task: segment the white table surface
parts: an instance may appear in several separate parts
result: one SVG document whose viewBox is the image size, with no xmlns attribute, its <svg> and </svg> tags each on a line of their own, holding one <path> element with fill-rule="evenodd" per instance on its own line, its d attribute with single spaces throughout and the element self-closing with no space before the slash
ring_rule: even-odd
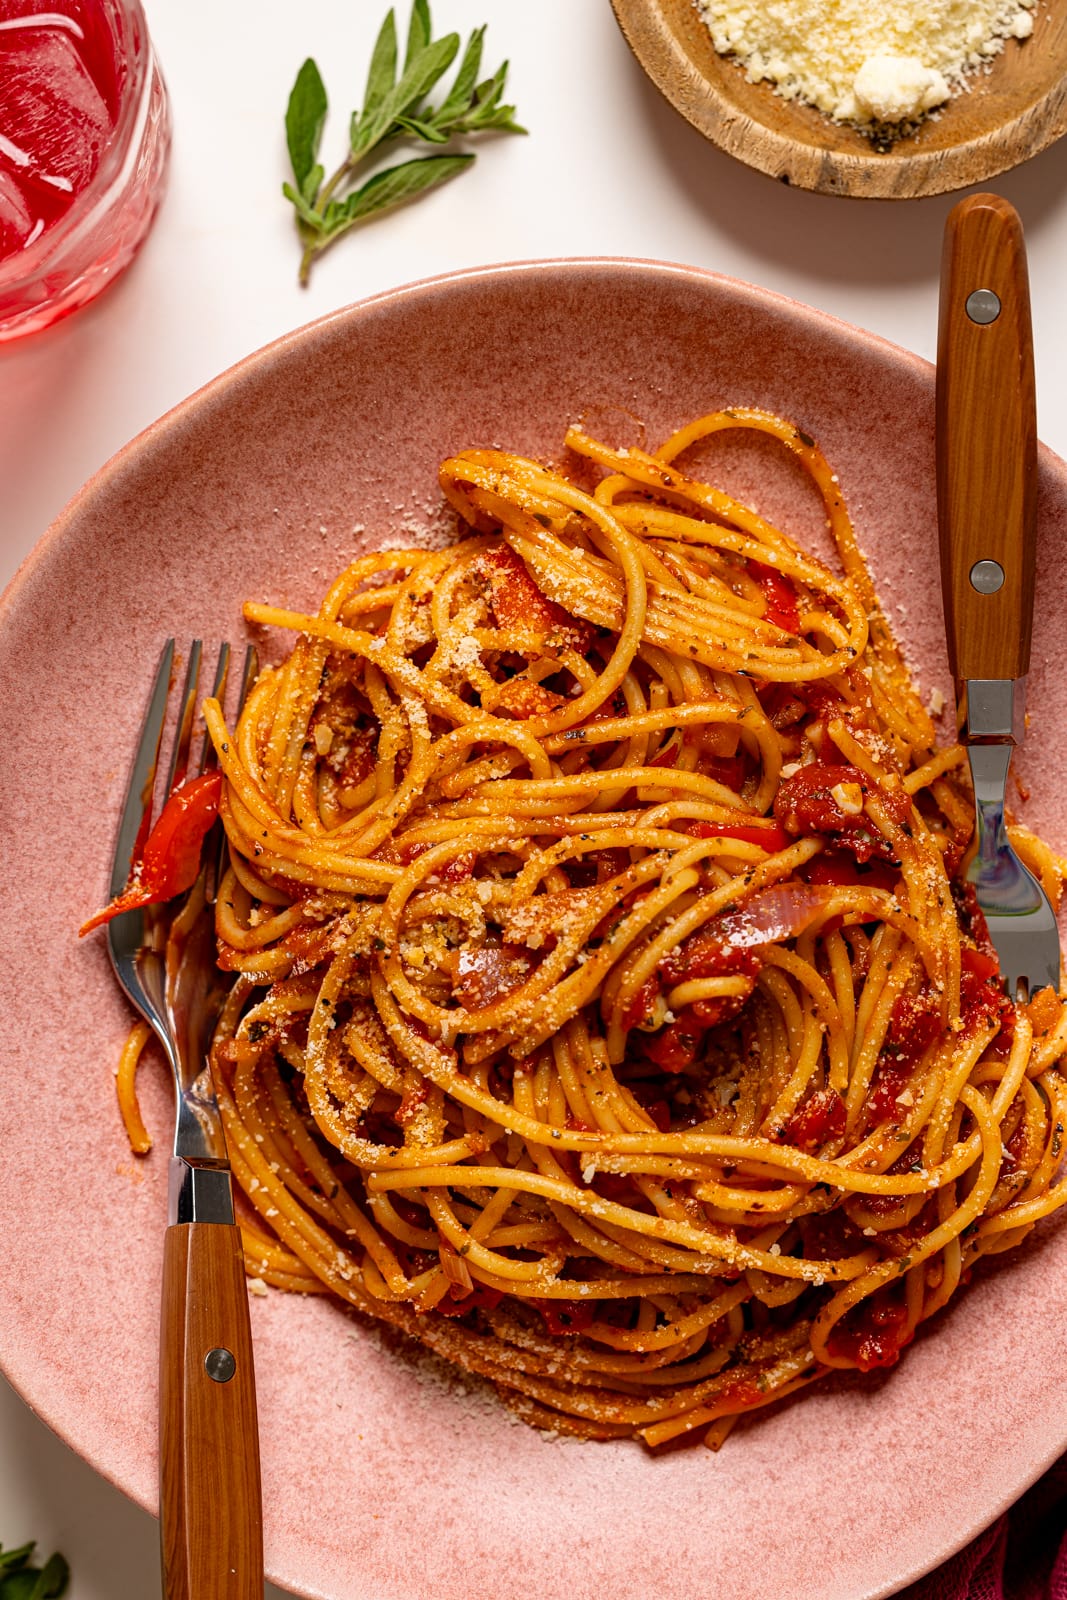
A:
<svg viewBox="0 0 1067 1600">
<path fill-rule="evenodd" d="M 292 78 L 305 55 L 319 60 L 335 112 L 323 145 L 328 168 L 360 91 L 384 0 L 145 0 L 171 98 L 174 135 L 168 194 L 151 236 L 131 271 L 100 302 L 46 334 L 0 349 L 0 585 L 8 579 L 73 493 L 123 444 L 202 383 L 275 337 L 356 299 L 408 280 L 491 262 L 564 255 L 651 256 L 711 268 L 794 296 L 932 358 L 935 342 L 939 251 L 951 197 L 906 203 L 862 202 L 810 195 L 775 183 L 713 150 L 664 102 L 638 69 L 604 0 L 433 0 L 437 32 L 489 23 L 485 62 L 511 59 L 510 89 L 530 137 L 485 140 L 475 168 L 447 187 L 343 240 L 315 266 L 310 290 L 296 287 L 297 245 L 280 185 L 286 174 L 282 117 Z M 71 1600 L 114 1600 L 158 1594 L 157 1525 L 57 1441 L 0 1380 L 0 1542 L 37 1540 L 42 1557 L 60 1547 L 72 1564 Z M 1035 327 L 1040 432 L 1047 444 L 1067 456 L 1067 140 L 992 185 L 1017 205 L 1027 230 Z"/>
</svg>

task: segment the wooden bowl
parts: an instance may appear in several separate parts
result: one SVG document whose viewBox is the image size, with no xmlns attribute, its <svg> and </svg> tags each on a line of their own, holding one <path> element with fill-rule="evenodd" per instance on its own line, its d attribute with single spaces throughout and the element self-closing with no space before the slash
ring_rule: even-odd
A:
<svg viewBox="0 0 1067 1600">
<path fill-rule="evenodd" d="M 1067 132 L 1067 0 L 1039 0 L 1032 36 L 1025 41 L 1008 40 L 987 74 L 975 78 L 971 90 L 955 95 L 939 113 L 880 153 L 859 130 L 836 123 L 809 105 L 782 98 L 766 82 L 750 83 L 736 60 L 718 54 L 693 0 L 611 0 L 617 20 L 640 65 L 672 105 L 709 140 L 734 157 L 784 183 L 819 192 L 870 198 L 912 198 L 946 192 L 983 182 L 1031 157 Z"/>
</svg>

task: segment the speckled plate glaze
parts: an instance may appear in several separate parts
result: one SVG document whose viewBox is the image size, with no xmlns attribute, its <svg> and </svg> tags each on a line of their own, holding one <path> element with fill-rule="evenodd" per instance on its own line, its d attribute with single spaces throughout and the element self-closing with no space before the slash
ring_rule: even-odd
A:
<svg viewBox="0 0 1067 1600">
<path fill-rule="evenodd" d="M 239 364 L 133 441 L 79 494 L 22 569 L 0 610 L 0 1016 L 3 1176 L 0 1222 L 0 1357 L 11 1382 L 66 1441 L 143 1506 L 156 1508 L 156 1349 L 169 1109 L 163 1074 L 145 1073 L 144 1106 L 158 1145 L 144 1162 L 130 1157 L 115 1106 L 112 1069 L 129 1020 L 98 938 L 79 944 L 74 930 L 103 897 L 115 819 L 152 664 L 163 634 L 241 637 L 244 596 L 310 606 L 335 570 L 370 542 L 422 536 L 439 522 L 436 463 L 455 448 L 496 443 L 559 457 L 564 424 L 578 415 L 607 437 L 657 440 L 682 420 L 731 401 L 773 408 L 815 434 L 836 466 L 885 602 L 923 683 L 946 691 L 935 546 L 932 368 L 912 356 L 793 302 L 693 268 L 596 259 L 501 266 L 400 289 L 331 316 Z M 654 1459 L 636 1443 L 587 1444 L 546 1438 L 321 1299 L 252 1298 L 262 1435 L 268 1572 L 278 1584 L 324 1600 L 594 1600 L 687 1600 L 695 1593 L 749 1600 L 873 1600 L 930 1568 L 990 1521 L 1067 1446 L 1067 1364 L 1063 1359 L 1067 1228 L 1056 1228 L 981 1276 L 888 1377 L 834 1381 L 737 1429 L 719 1456 L 697 1448 Z M 1067 816 L 1059 755 L 1067 729 L 1067 697 L 1058 671 L 1067 588 L 1067 467 L 1046 452 L 1041 459 L 1039 605 L 1024 778 L 1033 793 L 1027 817 L 1067 850 Z M 711 463 L 723 483 L 815 540 L 821 517 L 789 460 L 730 439 Z"/>
</svg>

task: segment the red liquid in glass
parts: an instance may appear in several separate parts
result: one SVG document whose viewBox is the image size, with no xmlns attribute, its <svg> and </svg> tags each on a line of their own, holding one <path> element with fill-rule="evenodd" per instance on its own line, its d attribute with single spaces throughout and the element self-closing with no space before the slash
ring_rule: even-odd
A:
<svg viewBox="0 0 1067 1600">
<path fill-rule="evenodd" d="M 56 224 L 93 179 L 117 119 L 124 64 L 116 58 L 115 41 L 97 8 L 80 0 L 0 0 L 0 261 L 16 256 Z"/>
</svg>

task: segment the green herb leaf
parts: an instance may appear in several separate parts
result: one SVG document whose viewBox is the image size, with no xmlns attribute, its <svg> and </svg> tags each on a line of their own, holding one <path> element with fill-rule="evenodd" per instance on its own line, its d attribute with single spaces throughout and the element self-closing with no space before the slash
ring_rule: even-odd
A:
<svg viewBox="0 0 1067 1600">
<path fill-rule="evenodd" d="M 483 25 L 472 33 L 450 92 L 436 113 L 435 124 L 439 127 L 445 127 L 466 111 L 476 84 L 481 61 L 484 35 L 487 28 Z"/>
<path fill-rule="evenodd" d="M 397 41 L 394 11 L 389 9 L 378 35 L 370 63 L 364 99 L 364 116 L 376 110 L 396 85 Z"/>
<path fill-rule="evenodd" d="M 414 0 L 409 25 L 404 65 L 405 71 L 418 53 L 426 47 L 432 36 L 432 28 L 428 0 Z"/>
<path fill-rule="evenodd" d="M 459 48 L 459 35 L 452 33 L 434 42 L 418 53 L 399 81 L 370 116 L 363 116 L 353 131 L 351 143 L 353 157 L 365 155 L 388 134 L 395 119 L 403 114 L 412 112 L 450 65 Z"/>
<path fill-rule="evenodd" d="M 306 185 L 314 170 L 328 105 L 324 84 L 315 61 L 309 57 L 300 68 L 289 98 L 285 122 L 288 150 L 293 172 L 300 191 L 307 199 L 312 199 L 314 192 L 309 195 Z"/>
<path fill-rule="evenodd" d="M 41 1572 L 42 1590 L 42 1600 L 59 1600 L 66 1592 L 69 1585 L 70 1573 L 69 1566 L 64 1557 L 57 1552 L 52 1555 Z"/>
<path fill-rule="evenodd" d="M 449 130 L 440 128 L 430 123 L 420 121 L 414 118 L 400 117 L 396 119 L 396 128 L 410 134 L 427 142 L 435 144 L 447 143 L 450 136 Z"/>
<path fill-rule="evenodd" d="M 526 133 L 526 129 L 514 122 L 515 106 L 501 106 L 497 103 L 504 89 L 508 64 L 506 60 L 491 79 L 486 80 L 475 89 L 472 108 L 462 124 L 465 130 L 473 131 L 490 128 L 521 133 Z"/>
<path fill-rule="evenodd" d="M 408 27 L 403 68 L 397 80 L 398 43 L 394 10 L 389 10 L 378 32 L 368 70 L 363 108 L 352 112 L 349 123 L 349 153 L 328 180 L 317 156 L 328 106 L 325 88 L 316 63 L 309 58 L 301 68 L 289 99 L 286 117 L 287 144 L 296 185 L 283 182 L 282 193 L 293 206 L 303 249 L 299 280 L 306 285 L 313 259 L 333 240 L 360 220 L 400 205 L 453 177 L 474 161 L 471 153 L 457 152 L 403 162 L 373 174 L 356 186 L 358 170 L 385 144 L 406 139 L 440 147 L 456 136 L 491 130 L 525 132 L 514 119 L 514 107 L 499 104 L 508 71 L 506 62 L 490 77 L 478 83 L 486 27 L 475 28 L 468 40 L 450 90 L 436 108 L 426 99 L 458 55 L 461 37 L 455 32 L 433 41 L 428 0 L 414 0 Z"/>
<path fill-rule="evenodd" d="M 317 230 L 321 226 L 322 218 L 320 214 L 310 206 L 303 196 L 288 183 L 283 183 L 282 188 L 283 195 L 293 204 L 302 222 L 313 230 Z"/>
<path fill-rule="evenodd" d="M 0 1545 L 0 1577 L 9 1572 L 22 1567 L 27 1563 L 35 1548 L 35 1542 L 32 1541 L 20 1547 L 6 1551 Z"/>
<path fill-rule="evenodd" d="M 415 159 L 377 174 L 340 204 L 332 217 L 327 211 L 327 231 L 331 238 L 357 221 L 406 202 L 455 176 L 475 160 L 473 153 Z"/>
<path fill-rule="evenodd" d="M 69 1583 L 69 1566 L 61 1554 L 53 1554 L 41 1569 L 28 1565 L 36 1544 L 32 1542 L 15 1550 L 5 1551 L 0 1547 L 0 1600 L 57 1600 L 66 1593 Z"/>
</svg>

